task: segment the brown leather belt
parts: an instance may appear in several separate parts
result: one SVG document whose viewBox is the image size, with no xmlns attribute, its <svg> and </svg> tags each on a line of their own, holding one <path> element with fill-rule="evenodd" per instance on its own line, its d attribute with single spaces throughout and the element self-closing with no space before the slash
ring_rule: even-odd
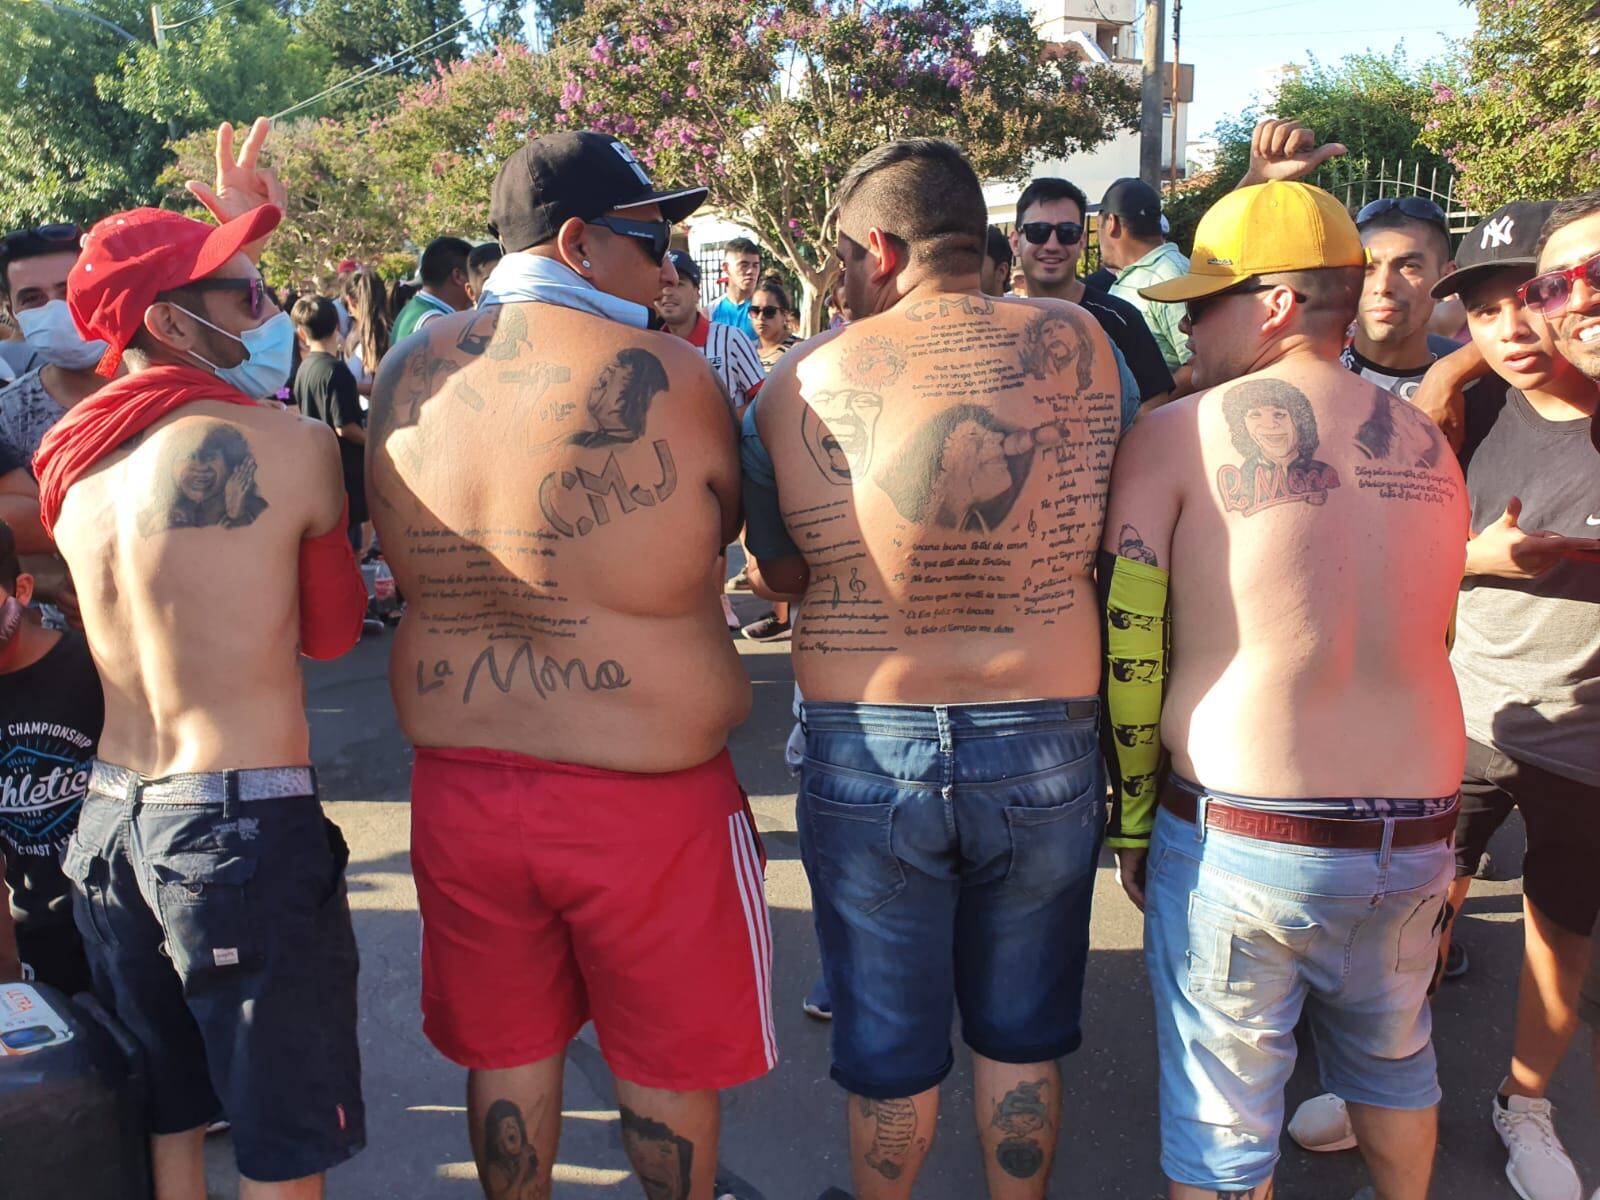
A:
<svg viewBox="0 0 1600 1200">
<path fill-rule="evenodd" d="M 1310 817 L 1241 808 L 1213 799 L 1206 804 L 1206 827 L 1210 829 L 1271 842 L 1336 849 L 1381 849 L 1385 822 L 1382 818 L 1341 819 Z M 1395 819 L 1391 848 L 1407 848 L 1445 840 L 1453 834 L 1457 824 L 1458 805 L 1429 817 Z M 1192 793 L 1169 783 L 1161 789 L 1160 804 L 1181 819 L 1193 824 L 1198 802 Z"/>
</svg>

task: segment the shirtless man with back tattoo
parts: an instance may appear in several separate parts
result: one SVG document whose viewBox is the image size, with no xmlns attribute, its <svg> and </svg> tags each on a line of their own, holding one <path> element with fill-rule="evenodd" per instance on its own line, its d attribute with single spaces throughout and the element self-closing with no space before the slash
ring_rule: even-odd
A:
<svg viewBox="0 0 1600 1200">
<path fill-rule="evenodd" d="M 777 1061 L 768 994 L 770 947 L 759 844 L 725 746 L 729 732 L 748 714 L 751 689 L 723 625 L 714 562 L 738 531 L 738 445 L 726 401 L 704 358 L 683 340 L 646 329 L 652 300 L 676 278 L 666 254 L 672 226 L 702 202 L 705 189 L 658 192 L 626 148 L 608 135 L 585 132 L 535 138 L 507 161 L 494 186 L 490 212 L 505 253 L 486 282 L 479 310 L 437 318 L 386 357 L 373 394 L 367 474 L 375 524 L 408 606 L 394 645 L 390 682 L 403 727 L 414 744 L 412 859 L 423 920 L 423 1030 L 444 1055 L 468 1068 L 468 1124 L 481 1180 L 493 1200 L 548 1197 L 560 1122 L 565 1046 L 591 1018 L 618 1086 L 623 1144 L 652 1199 L 710 1200 L 717 1159 L 718 1091 L 765 1073 Z"/>
<path fill-rule="evenodd" d="M 1381 1200 L 1423 1200 L 1429 1188 L 1439 1094 L 1426 997 L 1452 864 L 1451 843 L 1465 742 L 1444 636 L 1464 560 L 1468 514 L 1462 474 L 1444 439 L 1415 408 L 1341 368 L 1338 354 L 1362 287 L 1364 254 L 1354 222 L 1331 195 L 1297 182 L 1271 182 L 1230 193 L 1201 220 L 1189 274 L 1144 289 L 1148 299 L 1187 303 L 1197 393 L 1146 416 L 1131 430 L 1117 457 L 1099 572 L 1108 644 L 1107 703 L 1116 799 L 1110 836 L 1125 888 L 1146 913 L 1146 959 L 1157 1004 L 1163 1166 L 1173 1198 L 1271 1195 L 1297 1019 L 1303 1010 L 1315 1028 L 1324 1084 L 1347 1103 Z"/>
<path fill-rule="evenodd" d="M 979 287 L 987 230 L 981 188 L 967 161 L 947 142 L 892 142 L 855 163 L 841 187 L 839 252 L 852 323 L 785 356 L 744 421 L 746 543 L 768 588 L 804 597 L 792 647 L 806 740 L 797 819 L 833 1008 L 833 1078 L 847 1090 L 853 1193 L 862 1200 L 908 1197 L 933 1137 L 941 1082 L 953 1064 L 949 1029 L 959 1004 L 963 1037 L 973 1052 L 977 1114 L 990 1196 L 1034 1200 L 1044 1195 L 1060 1126 L 1060 1057 L 1077 1048 L 1093 874 L 1105 817 L 1097 735 L 1100 646 L 1091 572 L 1119 423 L 1119 382 L 1110 344 L 1089 313 L 1066 301 L 990 299 Z"/>
</svg>

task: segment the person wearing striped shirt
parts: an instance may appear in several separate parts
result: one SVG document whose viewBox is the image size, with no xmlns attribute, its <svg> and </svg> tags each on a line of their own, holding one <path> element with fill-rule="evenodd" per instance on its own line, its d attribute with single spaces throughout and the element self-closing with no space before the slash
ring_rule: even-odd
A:
<svg viewBox="0 0 1600 1200">
<path fill-rule="evenodd" d="M 671 250 L 669 256 L 677 272 L 678 282 L 663 289 L 654 306 L 666 331 L 691 342 L 704 355 L 726 392 L 732 411 L 739 417 L 759 390 L 766 374 L 752 342 L 733 325 L 713 324 L 700 310 L 701 270 L 690 254 L 680 250 Z"/>
</svg>

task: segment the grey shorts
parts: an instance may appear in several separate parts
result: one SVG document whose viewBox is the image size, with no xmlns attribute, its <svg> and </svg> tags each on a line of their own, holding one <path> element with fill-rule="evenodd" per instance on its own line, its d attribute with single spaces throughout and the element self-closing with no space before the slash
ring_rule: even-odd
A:
<svg viewBox="0 0 1600 1200">
<path fill-rule="evenodd" d="M 309 767 L 196 774 L 154 780 L 98 763 L 63 865 L 74 886 L 74 914 L 88 957 L 96 995 L 125 1025 L 144 1053 L 147 1082 L 145 1123 L 152 1134 L 183 1133 L 224 1114 L 231 1122 L 239 1170 L 250 1179 L 273 1183 L 319 1173 L 353 1155 L 365 1142 L 356 1023 L 357 954 L 343 875 L 349 854 L 338 828 L 324 818 Z"/>
</svg>

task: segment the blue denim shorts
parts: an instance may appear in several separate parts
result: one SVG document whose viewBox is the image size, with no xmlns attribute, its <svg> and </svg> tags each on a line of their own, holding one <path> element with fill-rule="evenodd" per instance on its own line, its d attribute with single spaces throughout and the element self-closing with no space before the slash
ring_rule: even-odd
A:
<svg viewBox="0 0 1600 1200">
<path fill-rule="evenodd" d="M 1172 1181 L 1209 1190 L 1246 1190 L 1263 1184 L 1275 1169 L 1284 1110 L 1284 1088 L 1296 1062 L 1295 1029 L 1303 1009 L 1311 1025 L 1324 1087 L 1349 1102 L 1401 1110 L 1428 1109 L 1440 1100 L 1428 1000 L 1442 911 L 1455 864 L 1449 839 L 1399 850 L 1342 850 L 1282 844 L 1225 833 L 1183 820 L 1162 808 L 1156 821 L 1147 864 L 1145 955 L 1154 995 L 1160 1071 L 1162 1169 Z"/>
<path fill-rule="evenodd" d="M 959 1004 L 964 1040 L 975 1052 L 998 1062 L 1029 1063 L 1051 1060 L 1078 1047 L 1094 873 L 1105 824 L 1104 781 L 1097 738 L 1098 700 L 1088 699 L 920 707 L 805 702 L 801 716 L 807 739 L 798 806 L 801 853 L 811 884 L 824 973 L 833 1001 L 833 1078 L 853 1094 L 879 1099 L 908 1097 L 936 1086 L 952 1068 L 951 1024 Z"/>
<path fill-rule="evenodd" d="M 63 863 L 74 887 L 74 916 L 82 935 L 98 998 L 122 1021 L 143 1052 L 147 1082 L 145 1122 L 151 1134 L 179 1133 L 227 1116 L 241 1174 L 261 1182 L 286 1181 L 322 1172 L 357 1153 L 365 1140 L 356 1021 L 357 954 L 344 879 L 348 851 L 337 827 L 325 819 L 315 794 L 254 801 L 151 802 L 140 795 L 149 782 L 135 778 L 125 795 L 110 795 L 92 784 Z M 218 776 L 191 775 L 160 782 L 205 785 Z"/>
</svg>

